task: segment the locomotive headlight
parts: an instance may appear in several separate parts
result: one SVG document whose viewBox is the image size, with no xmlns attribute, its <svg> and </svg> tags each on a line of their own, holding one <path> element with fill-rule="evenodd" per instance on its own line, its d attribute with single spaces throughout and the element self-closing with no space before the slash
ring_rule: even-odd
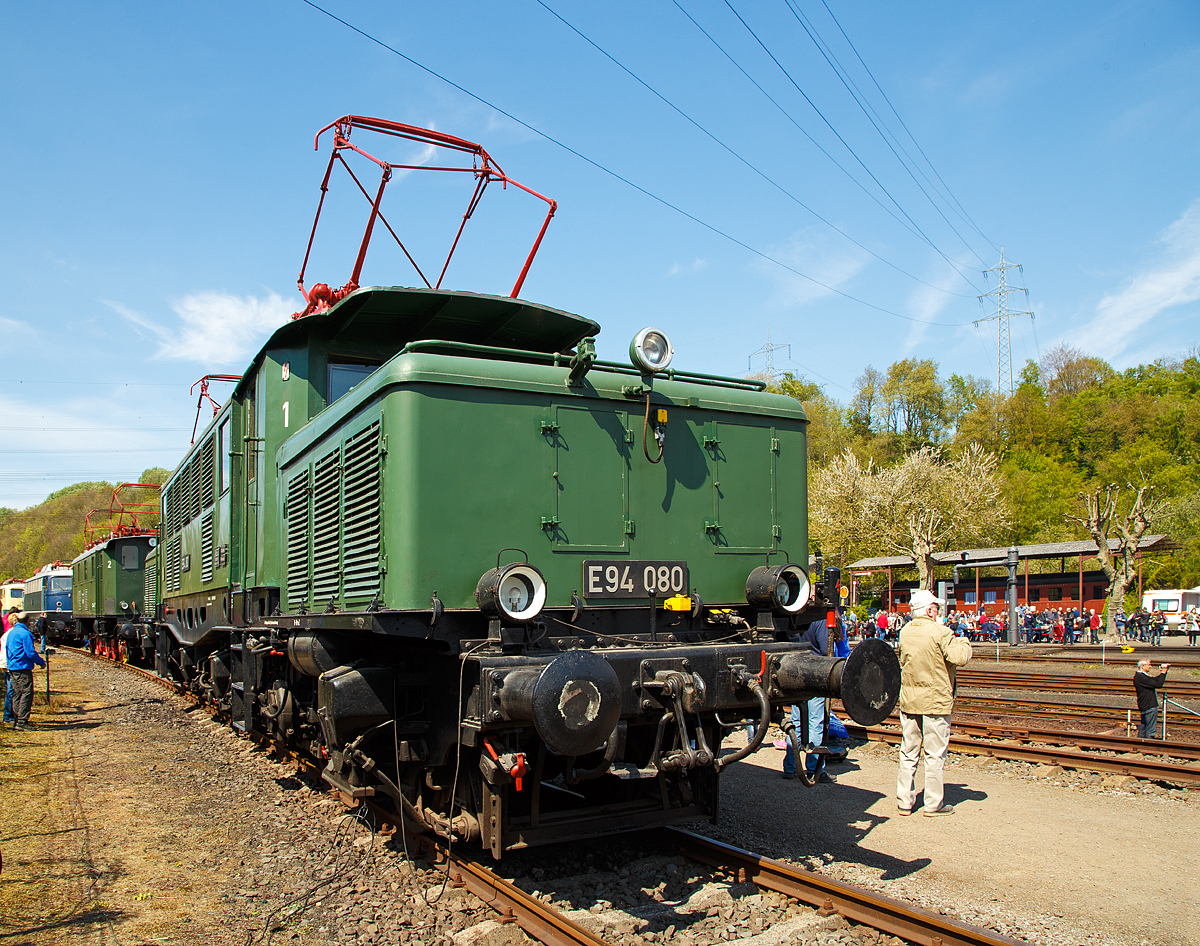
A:
<svg viewBox="0 0 1200 946">
<path fill-rule="evenodd" d="M 657 373 L 667 369 L 673 357 L 673 349 L 667 335 L 657 328 L 645 328 L 638 332 L 630 343 L 630 357 L 635 366 L 646 372 Z"/>
<path fill-rule="evenodd" d="M 475 596 L 481 610 L 495 614 L 512 623 L 526 623 L 535 620 L 544 606 L 546 598 L 546 585 L 544 577 L 536 567 L 524 562 L 517 562 L 491 569 L 482 576 L 477 585 Z"/>
<path fill-rule="evenodd" d="M 785 615 L 796 614 L 803 610 L 812 595 L 808 574 L 798 565 L 787 563 L 775 566 L 760 566 L 752 571 L 747 580 L 746 595 L 748 603 L 757 608 Z"/>
</svg>

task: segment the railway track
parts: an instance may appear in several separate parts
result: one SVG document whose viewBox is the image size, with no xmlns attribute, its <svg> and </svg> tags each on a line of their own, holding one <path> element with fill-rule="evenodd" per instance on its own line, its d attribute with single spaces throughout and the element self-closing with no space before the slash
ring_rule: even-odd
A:
<svg viewBox="0 0 1200 946">
<path fill-rule="evenodd" d="M 959 695 L 956 699 L 956 710 L 979 716 L 1016 717 L 1055 720 L 1071 723 L 1092 723 L 1111 727 L 1122 726 L 1136 728 L 1139 713 L 1134 706 L 1126 707 L 1048 700 L 988 698 Z M 1168 719 L 1169 732 L 1200 733 L 1200 718 L 1179 712 L 1171 712 Z"/>
<path fill-rule="evenodd" d="M 1135 726 L 1138 718 L 1135 708 L 1092 703 L 1081 703 L 1062 700 L 1025 698 L 1019 699 L 965 695 L 956 695 L 955 706 L 956 715 L 993 716 L 1007 719 L 1012 718 L 1055 720 L 1074 724 L 1089 723 L 1112 727 L 1129 724 Z M 1168 721 L 1168 731 L 1200 732 L 1200 718 L 1172 713 Z M 846 714 L 835 705 L 839 718 L 844 719 Z"/>
<path fill-rule="evenodd" d="M 816 908 L 823 916 L 838 916 L 921 946 L 1019 946 L 1022 942 L 882 895 L 677 828 L 666 828 L 657 833 L 664 846 L 729 876 L 735 882 L 748 882 Z M 455 851 L 442 840 L 424 835 L 414 839 L 418 851 L 447 871 L 450 886 L 464 888 L 495 910 L 501 923 L 517 923 L 528 935 L 549 946 L 608 946 L 607 941 L 475 859 Z M 128 664 L 118 665 L 178 694 L 179 688 L 150 671 Z M 58 649 L 108 663 L 115 662 L 78 648 L 62 647 Z M 385 820 L 393 820 L 395 815 L 371 806 Z"/>
<path fill-rule="evenodd" d="M 1107 695 L 1130 696 L 1133 690 L 1132 678 L 1091 674 L 1060 674 L 1020 671 L 966 668 L 957 672 L 958 686 L 985 689 L 1012 689 L 1057 692 L 1082 692 Z M 1162 691 L 1174 699 L 1200 699 L 1200 680 L 1174 679 L 1169 678 Z"/>
<path fill-rule="evenodd" d="M 1156 665 L 1160 662 L 1170 662 L 1173 669 L 1194 670 L 1200 669 L 1200 662 L 1194 655 L 1182 657 L 1176 654 L 1165 653 L 1158 649 L 1128 654 L 1117 653 L 1115 648 L 1111 648 L 1105 653 L 1073 653 L 1068 651 L 1060 653 L 1040 655 L 1028 654 L 1010 654 L 1003 656 L 1002 660 L 1014 662 L 1030 662 L 1097 665 L 1106 666 L 1134 666 L 1144 657 L 1151 660 Z"/>
<path fill-rule="evenodd" d="M 1009 732 L 1002 738 L 981 738 L 965 733 L 955 724 L 960 731 L 950 736 L 950 750 L 975 755 L 984 755 L 1007 761 L 1022 761 L 1111 774 L 1128 775 L 1136 778 L 1200 786 L 1200 767 L 1148 759 L 1137 759 L 1101 755 L 1086 750 L 1087 744 L 1100 738 L 1080 733 L 1078 741 L 1071 738 L 1072 734 L 1057 733 L 1060 745 L 1025 744 L 1020 733 Z M 847 730 L 852 737 L 898 745 L 902 742 L 899 730 L 882 726 L 868 727 L 846 724 Z M 1159 743 L 1150 744 L 1142 740 L 1124 740 L 1133 746 L 1132 751 L 1158 751 Z"/>
</svg>

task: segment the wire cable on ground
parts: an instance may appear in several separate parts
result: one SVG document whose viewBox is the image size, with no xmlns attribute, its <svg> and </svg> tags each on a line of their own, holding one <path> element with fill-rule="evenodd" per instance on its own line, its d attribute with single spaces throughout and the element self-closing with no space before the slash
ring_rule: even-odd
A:
<svg viewBox="0 0 1200 946">
<path fill-rule="evenodd" d="M 376 832 L 369 810 L 364 806 L 340 818 L 333 840 L 334 861 L 330 871 L 315 883 L 271 912 L 265 920 L 261 931 L 248 931 L 244 946 L 252 946 L 256 941 L 264 946 L 270 946 L 276 934 L 288 925 L 297 923 L 307 912 L 344 886 L 346 881 L 364 871 L 373 857 Z M 369 832 L 369 839 L 360 858 L 353 860 L 348 857 L 357 842 L 357 829 L 360 825 Z"/>
<path fill-rule="evenodd" d="M 613 170 L 459 84 L 310 0 L 300 1 L 409 63 L 523 127 L 538 136 L 564 150 L 600 171 L 636 190 L 645 196 L 750 253 L 798 276 L 825 290 L 878 312 L 907 321 L 925 324 L 958 327 L 961 323 L 932 321 L 905 315 L 867 301 L 822 282 L 769 254 L 720 229 Z"/>
</svg>

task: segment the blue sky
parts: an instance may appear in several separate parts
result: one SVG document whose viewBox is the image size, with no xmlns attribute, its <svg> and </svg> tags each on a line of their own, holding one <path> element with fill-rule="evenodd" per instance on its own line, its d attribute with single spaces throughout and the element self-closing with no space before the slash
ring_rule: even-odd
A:
<svg viewBox="0 0 1200 946">
<path fill-rule="evenodd" d="M 321 6 L 496 106 L 479 102 L 298 0 L 256 4 L 0 3 L 3 136 L 0 140 L 0 325 L 8 358 L 0 385 L 5 453 L 0 465 L 0 505 L 22 508 L 79 479 L 128 479 L 149 465 L 175 466 L 188 446 L 196 404 L 188 387 L 206 372 L 240 372 L 269 331 L 302 303 L 294 287 L 328 152 L 311 150 L 315 131 L 350 111 L 433 128 L 481 143 L 511 176 L 560 202 L 522 295 L 600 321 L 599 355 L 621 360 L 636 329 L 654 323 L 671 334 L 678 367 L 738 376 L 772 331 L 776 367 L 808 376 L 845 403 L 861 370 L 907 357 L 934 357 L 944 371 L 995 377 L 995 323 L 977 327 L 984 270 L 1005 257 L 1023 264 L 1030 319 L 1012 323 L 1016 365 L 1063 340 L 1122 366 L 1182 354 L 1200 339 L 1200 8 L 1192 3 L 847 4 L 842 0 L 648 0 L 593 5 L 566 0 L 409 5 L 329 0 Z M 541 218 L 536 199 L 499 190 L 488 193 L 445 280 L 449 287 L 506 294 Z M 426 263 L 452 233 L 466 195 L 460 183 L 417 172 L 391 185 L 384 207 Z M 364 210 L 337 178 L 308 277 L 340 286 L 350 272 Z M 377 240 L 364 270 L 363 284 L 413 284 L 415 275 L 395 250 Z M 394 162 L 428 159 L 419 149 L 360 137 L 355 142 Z M 538 135 L 529 125 L 660 198 L 656 200 Z M 865 102 L 861 108 L 818 49 L 818 40 Z M 866 114 L 895 136 L 890 147 Z"/>
</svg>

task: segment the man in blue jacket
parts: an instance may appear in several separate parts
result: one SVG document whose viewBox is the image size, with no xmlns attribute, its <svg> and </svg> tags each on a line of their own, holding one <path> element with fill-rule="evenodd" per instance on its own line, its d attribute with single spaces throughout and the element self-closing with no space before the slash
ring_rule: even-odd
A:
<svg viewBox="0 0 1200 946">
<path fill-rule="evenodd" d="M 30 729 L 29 719 L 33 697 L 33 666 L 44 666 L 45 662 L 37 653 L 32 635 L 26 624 L 27 612 L 21 611 L 15 615 L 15 622 L 7 635 L 6 658 L 13 694 L 13 710 L 16 720 L 13 729 L 21 731 Z"/>
</svg>

